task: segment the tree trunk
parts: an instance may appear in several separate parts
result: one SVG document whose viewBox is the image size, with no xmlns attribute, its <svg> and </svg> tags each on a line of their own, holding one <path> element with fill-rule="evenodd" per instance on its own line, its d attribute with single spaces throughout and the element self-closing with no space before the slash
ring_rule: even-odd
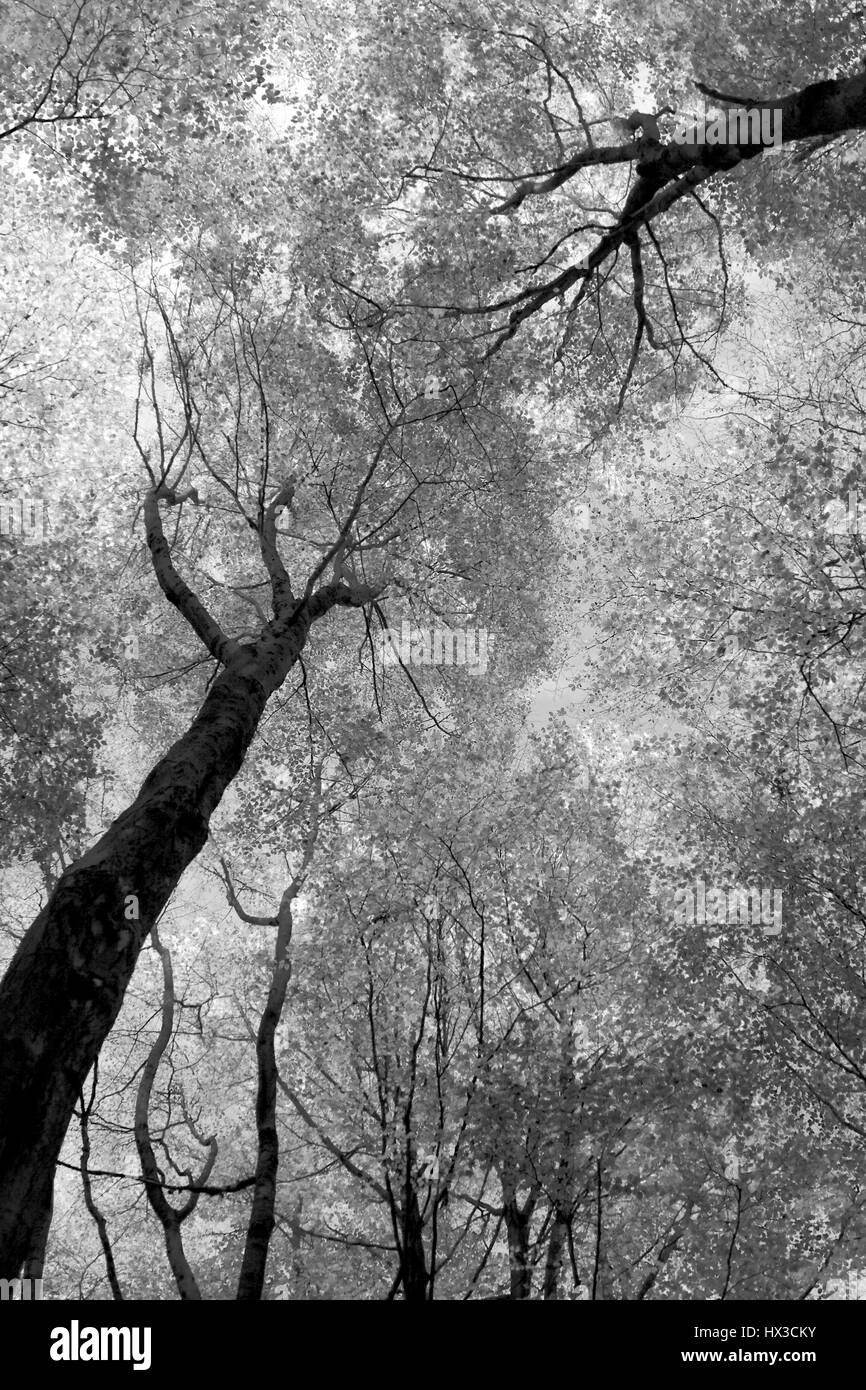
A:
<svg viewBox="0 0 866 1390">
<path fill-rule="evenodd" d="M 49 1190 L 47 1202 L 34 1224 L 30 1248 L 24 1261 L 22 1277 L 34 1281 L 43 1279 L 46 1251 L 53 1213 L 53 1180 Z"/>
<path fill-rule="evenodd" d="M 263 1292 L 268 1253 L 274 1227 L 279 1157 L 279 1145 L 277 1125 L 277 1070 L 275 1050 L 275 1034 L 281 1017 L 291 973 L 289 952 L 292 932 L 291 898 L 287 892 L 279 913 L 274 963 L 266 1005 L 261 1018 L 256 1043 L 258 1074 L 256 1113 L 258 1148 L 254 1193 L 237 1292 L 238 1300 L 260 1300 Z"/>
<path fill-rule="evenodd" d="M 15 1278 L 31 1245 L 34 1229 L 49 1200 L 56 1163 L 77 1098 L 120 1009 L 143 943 L 185 870 L 206 842 L 210 817 L 241 766 L 269 697 L 281 684 L 302 650 L 312 620 L 345 599 L 338 586 L 325 586 L 282 623 L 273 623 L 258 643 L 244 647 L 218 677 L 190 728 L 166 753 L 146 779 L 133 803 L 81 859 L 62 874 L 53 894 L 22 941 L 0 986 L 0 1275 Z"/>
<path fill-rule="evenodd" d="M 567 1231 L 567 1220 L 558 1210 L 555 1215 L 549 1239 L 545 1270 L 543 1293 L 544 1300 L 558 1300 L 559 1275 Z"/>
<path fill-rule="evenodd" d="M 502 1214 L 505 1222 L 509 1255 L 510 1299 L 530 1299 L 533 1271 L 529 1262 L 529 1245 L 532 1217 L 537 1203 L 539 1188 L 533 1184 L 523 1205 L 519 1201 L 517 1172 L 512 1164 L 504 1161 L 498 1173 L 503 1196 Z"/>
<path fill-rule="evenodd" d="M 532 1273 L 528 1258 L 528 1249 L 531 1214 L 521 1210 L 516 1199 L 505 1204 L 504 1213 L 509 1254 L 510 1286 L 510 1298 L 515 1299 L 528 1299 L 531 1293 Z"/>
<path fill-rule="evenodd" d="M 428 1300 L 428 1288 L 430 1281 L 423 1239 L 423 1221 L 414 1187 L 406 1193 L 406 1205 L 403 1217 L 402 1279 L 405 1301 L 419 1302 Z"/>
<path fill-rule="evenodd" d="M 80 1116 L 81 1148 L 80 1164 L 83 1193 L 86 1208 L 94 1221 L 102 1250 L 106 1268 L 106 1272 L 113 1299 L 117 1301 L 124 1301 L 124 1296 L 119 1281 L 107 1224 L 103 1213 L 93 1195 L 92 1184 L 89 1173 L 89 1161 L 91 1148 L 89 1136 L 89 1107 L 85 1105 L 82 1097 Z M 91 1096 L 91 1104 L 95 1097 L 95 1084 Z M 97 1072 L 95 1068 L 92 1075 L 96 1078 Z"/>
<path fill-rule="evenodd" d="M 303 1301 L 304 1267 L 302 1248 L 302 1242 L 303 1234 L 301 1224 L 303 1205 L 303 1197 L 299 1197 L 295 1214 L 289 1217 L 288 1221 L 291 1234 L 292 1267 L 292 1282 L 290 1298 L 294 1301 Z"/>
<path fill-rule="evenodd" d="M 199 1286 L 185 1253 L 181 1229 L 182 1224 L 195 1210 L 200 1194 L 199 1187 L 207 1182 L 218 1155 L 218 1144 L 215 1136 L 205 1140 L 197 1131 L 184 1110 L 188 1125 L 195 1138 L 207 1147 L 208 1153 L 197 1181 L 190 1178 L 190 1191 L 182 1207 L 177 1209 L 170 1203 L 162 1185 L 164 1181 L 157 1162 L 150 1131 L 149 1110 L 154 1086 L 160 1065 L 172 1037 L 175 1011 L 175 995 L 170 951 L 161 944 L 155 923 L 151 928 L 152 944 L 161 960 L 163 972 L 163 993 L 160 1030 L 150 1050 L 142 1071 L 136 1099 L 134 1133 L 143 1173 L 147 1183 L 147 1199 L 163 1228 L 166 1254 L 182 1300 L 202 1301 Z"/>
<path fill-rule="evenodd" d="M 164 1225 L 164 1239 L 168 1261 L 182 1301 L 201 1301 L 201 1294 L 197 1281 L 186 1256 L 180 1229 L 180 1222 L 176 1220 Z"/>
</svg>

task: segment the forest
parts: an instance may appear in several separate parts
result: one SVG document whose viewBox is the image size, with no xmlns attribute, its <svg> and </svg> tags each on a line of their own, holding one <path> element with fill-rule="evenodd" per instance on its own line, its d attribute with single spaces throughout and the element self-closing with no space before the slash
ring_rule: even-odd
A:
<svg viewBox="0 0 866 1390">
<path fill-rule="evenodd" d="M 664 0 L 36 0 L 8 0 L 0 16 L 0 1280 L 40 1280 L 47 1297 L 87 1301 L 824 1301 L 866 1298 L 866 877 L 863 869 L 866 661 L 866 13 L 851 0 Z"/>
</svg>

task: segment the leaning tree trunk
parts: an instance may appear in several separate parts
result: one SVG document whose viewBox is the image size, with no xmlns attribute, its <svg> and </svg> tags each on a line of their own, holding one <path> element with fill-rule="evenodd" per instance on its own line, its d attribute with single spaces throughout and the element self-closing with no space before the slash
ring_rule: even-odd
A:
<svg viewBox="0 0 866 1390">
<path fill-rule="evenodd" d="M 338 583 L 324 585 L 282 620 L 273 621 L 256 644 L 232 644 L 232 653 L 189 729 L 153 768 L 135 799 L 91 849 L 62 875 L 53 894 L 24 937 L 0 986 L 0 1277 L 16 1277 L 30 1248 L 35 1226 L 48 1204 L 55 1166 L 76 1100 L 119 1011 L 143 943 L 185 870 L 206 843 L 210 818 L 244 760 L 269 696 L 280 686 L 303 648 L 311 623 L 335 605 L 358 606 L 359 596 Z"/>
<path fill-rule="evenodd" d="M 258 681 L 227 670 L 221 674 L 188 732 L 174 744 L 149 775 L 136 798 L 89 852 L 63 874 L 55 891 L 25 936 L 0 988 L 0 1277 L 15 1276 L 29 1247 L 32 1227 L 45 1206 L 59 1152 L 77 1097 L 119 1011 L 143 943 L 186 868 L 206 842 L 209 818 L 243 761 L 269 694 Z"/>
</svg>

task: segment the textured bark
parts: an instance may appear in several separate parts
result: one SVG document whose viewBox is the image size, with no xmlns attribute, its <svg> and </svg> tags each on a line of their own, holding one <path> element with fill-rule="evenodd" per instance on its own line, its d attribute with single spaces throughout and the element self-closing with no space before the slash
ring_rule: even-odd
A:
<svg viewBox="0 0 866 1390">
<path fill-rule="evenodd" d="M 69 868 L 19 946 L 0 989 L 0 1277 L 15 1277 L 28 1251 L 35 1226 L 49 1199 L 55 1165 L 76 1100 L 118 1013 L 144 941 L 182 875 L 206 842 L 210 817 L 241 766 L 270 694 L 280 685 L 302 649 L 311 621 L 336 603 L 351 602 L 336 586 L 329 586 L 288 620 L 275 623 L 260 643 L 250 646 L 218 677 L 189 730 L 168 751 L 146 779 L 133 803 L 78 862 Z M 137 898 L 137 918 L 125 901 L 129 894 Z"/>
</svg>

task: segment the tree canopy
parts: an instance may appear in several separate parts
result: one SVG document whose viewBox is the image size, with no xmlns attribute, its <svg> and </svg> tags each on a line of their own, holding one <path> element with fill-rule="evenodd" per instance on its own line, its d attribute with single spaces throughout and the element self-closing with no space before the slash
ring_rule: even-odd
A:
<svg viewBox="0 0 866 1390">
<path fill-rule="evenodd" d="M 831 1299 L 866 1267 L 866 882 L 863 877 L 866 336 L 866 34 L 854 4 L 716 5 L 417 0 L 397 10 L 376 0 L 172 0 L 152 7 L 111 0 L 13 0 L 3 9 L 0 66 L 0 721 L 0 1278 L 43 1277 L 59 1295 L 83 1299 L 396 1300 Z"/>
</svg>

